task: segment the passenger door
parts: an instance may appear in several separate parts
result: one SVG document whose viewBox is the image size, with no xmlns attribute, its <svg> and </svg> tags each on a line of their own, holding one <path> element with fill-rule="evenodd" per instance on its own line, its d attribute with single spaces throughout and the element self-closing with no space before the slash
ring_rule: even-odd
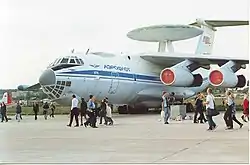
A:
<svg viewBox="0 0 250 165">
<path fill-rule="evenodd" d="M 115 72 L 111 72 L 111 82 L 110 87 L 108 93 L 111 94 L 116 94 L 119 84 L 119 78 L 118 80 L 119 74 L 120 73 Z"/>
</svg>

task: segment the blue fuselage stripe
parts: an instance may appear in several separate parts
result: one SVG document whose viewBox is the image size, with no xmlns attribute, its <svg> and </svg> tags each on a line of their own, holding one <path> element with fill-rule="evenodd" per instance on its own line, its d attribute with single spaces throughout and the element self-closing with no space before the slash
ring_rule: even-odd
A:
<svg viewBox="0 0 250 165">
<path fill-rule="evenodd" d="M 57 74 L 58 76 L 63 74 L 64 75 L 84 75 L 101 76 L 113 77 L 122 78 L 135 79 L 155 81 L 158 82 L 160 82 L 160 78 L 156 76 L 143 75 L 139 74 L 126 73 L 120 72 L 103 71 L 99 70 L 86 70 L 82 71 L 74 71 L 64 72 L 60 72 Z"/>
<path fill-rule="evenodd" d="M 73 77 L 77 77 L 94 78 L 91 76 L 100 76 L 100 78 L 107 79 L 112 79 L 115 77 L 120 80 L 135 81 L 144 82 L 161 83 L 159 76 L 155 76 L 136 74 L 119 72 L 115 72 L 99 70 L 83 70 L 81 71 L 77 71 L 59 72 L 58 71 L 57 76 L 64 76 Z M 208 79 L 206 76 L 203 80 L 204 81 Z"/>
</svg>

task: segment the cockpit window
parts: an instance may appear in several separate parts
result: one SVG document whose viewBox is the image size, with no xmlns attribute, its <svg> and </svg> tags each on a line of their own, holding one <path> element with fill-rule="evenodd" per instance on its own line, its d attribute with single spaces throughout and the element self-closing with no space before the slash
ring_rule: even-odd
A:
<svg viewBox="0 0 250 165">
<path fill-rule="evenodd" d="M 55 65 L 59 63 L 60 59 L 61 58 L 57 59 L 56 60 L 54 64 Z"/>
<path fill-rule="evenodd" d="M 54 66 L 58 60 L 57 58 L 53 63 Z"/>
<path fill-rule="evenodd" d="M 79 63 L 80 65 L 80 61 L 77 59 L 75 59 L 78 65 Z"/>
<path fill-rule="evenodd" d="M 79 59 L 81 64 L 84 64 L 83 60 L 81 59 Z"/>
<path fill-rule="evenodd" d="M 63 58 L 61 62 L 62 63 L 68 63 L 68 58 Z"/>
<path fill-rule="evenodd" d="M 61 61 L 62 59 L 63 58 L 59 58 L 57 62 L 58 65 Z"/>
<path fill-rule="evenodd" d="M 75 60 L 74 59 L 70 59 L 70 63 L 75 63 Z"/>
</svg>

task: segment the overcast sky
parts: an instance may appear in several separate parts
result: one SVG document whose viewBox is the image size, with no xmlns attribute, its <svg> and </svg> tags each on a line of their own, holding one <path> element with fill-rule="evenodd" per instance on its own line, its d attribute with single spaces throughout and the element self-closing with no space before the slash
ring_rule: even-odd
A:
<svg viewBox="0 0 250 165">
<path fill-rule="evenodd" d="M 89 48 L 93 51 L 124 52 L 136 52 L 157 51 L 157 43 L 146 43 L 132 40 L 126 37 L 127 32 L 135 28 L 149 25 L 160 24 L 188 24 L 194 22 L 196 18 L 210 19 L 243 20 L 248 20 L 248 0 L 143 0 L 50 0 L 0 0 L 0 46 L 1 62 L 0 66 L 1 72 L 0 88 L 15 88 L 21 84 L 31 85 L 38 82 L 39 74 L 56 58 L 65 55 L 73 48 L 78 52 L 84 52 Z M 220 56 L 232 56 L 248 58 L 248 26 L 241 27 L 219 28 L 215 35 L 215 43 L 213 53 Z M 194 53 L 198 38 L 196 38 L 174 43 L 175 51 Z"/>
</svg>

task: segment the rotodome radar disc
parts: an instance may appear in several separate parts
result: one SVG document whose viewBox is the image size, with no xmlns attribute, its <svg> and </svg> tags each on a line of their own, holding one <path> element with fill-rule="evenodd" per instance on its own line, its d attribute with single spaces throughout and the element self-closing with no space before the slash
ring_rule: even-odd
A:
<svg viewBox="0 0 250 165">
<path fill-rule="evenodd" d="M 183 40 L 195 37 L 203 33 L 203 30 L 198 27 L 193 26 L 189 25 L 155 25 L 153 26 L 144 27 L 136 29 L 135 29 L 129 32 L 128 32 L 127 36 L 131 39 L 140 41 L 155 42 L 165 41 L 169 40 L 170 41 L 174 41 Z"/>
</svg>

